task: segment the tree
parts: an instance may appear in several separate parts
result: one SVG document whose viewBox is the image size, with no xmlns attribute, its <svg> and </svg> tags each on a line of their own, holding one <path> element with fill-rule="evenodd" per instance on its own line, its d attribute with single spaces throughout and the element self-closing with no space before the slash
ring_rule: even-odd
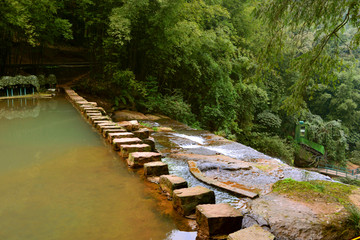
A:
<svg viewBox="0 0 360 240">
<path fill-rule="evenodd" d="M 328 46 L 331 41 L 334 45 L 339 45 L 343 41 L 340 36 L 340 32 L 349 24 L 358 30 L 352 35 L 349 48 L 358 48 L 360 41 L 360 23 L 358 20 L 360 16 L 360 3 L 356 0 L 304 0 L 300 1 L 288 0 L 271 0 L 258 2 L 257 13 L 265 22 L 271 36 L 267 46 L 264 50 L 264 56 L 268 58 L 279 53 L 286 49 L 286 45 L 291 37 L 292 48 L 302 48 L 306 42 L 310 42 L 310 48 L 304 51 L 298 51 L 291 62 L 293 70 L 297 70 L 300 74 L 300 78 L 292 87 L 293 93 L 284 103 L 293 111 L 297 109 L 304 103 L 303 98 L 311 81 L 328 83 L 336 78 L 334 69 L 341 68 L 341 62 L 338 56 L 338 50 L 329 51 Z M 291 105 L 296 107 L 291 109 Z M 312 33 L 309 37 L 308 33 Z"/>
</svg>

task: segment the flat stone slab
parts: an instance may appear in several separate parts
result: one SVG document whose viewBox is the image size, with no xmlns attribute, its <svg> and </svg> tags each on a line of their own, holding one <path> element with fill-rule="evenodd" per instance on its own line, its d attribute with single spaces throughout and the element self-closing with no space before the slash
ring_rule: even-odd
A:
<svg viewBox="0 0 360 240">
<path fill-rule="evenodd" d="M 240 240 L 247 239 L 266 240 L 274 240 L 275 238 L 275 236 L 269 232 L 270 231 L 265 230 L 258 225 L 253 225 L 253 226 L 243 229 L 233 233 L 228 236 L 227 240 Z"/>
<path fill-rule="evenodd" d="M 122 131 L 112 132 L 107 132 L 107 138 L 110 143 L 113 143 L 113 139 L 120 138 L 131 138 L 136 136 L 130 132 L 126 132 L 126 130 L 122 129 L 120 130 Z M 117 129 L 109 128 L 112 130 L 116 130 Z"/>
<path fill-rule="evenodd" d="M 89 119 L 92 117 L 98 116 L 102 116 L 102 113 L 100 112 L 91 112 L 89 113 L 85 113 L 86 117 Z"/>
<path fill-rule="evenodd" d="M 215 195 L 213 191 L 207 188 L 201 186 L 197 186 L 195 187 L 178 189 L 173 191 L 173 206 L 176 211 L 185 216 L 195 213 L 196 206 L 200 204 L 214 204 L 215 202 Z"/>
<path fill-rule="evenodd" d="M 91 117 L 90 120 L 93 124 L 95 121 L 110 121 L 110 117 L 106 116 L 94 116 L 96 117 Z"/>
<path fill-rule="evenodd" d="M 122 132 L 122 133 L 126 132 L 126 130 L 122 128 L 117 128 L 118 127 L 114 128 L 109 128 L 103 129 L 103 132 L 102 133 L 104 138 L 108 138 L 108 134 L 111 133 L 118 133 Z"/>
<path fill-rule="evenodd" d="M 121 146 L 123 145 L 140 144 L 142 143 L 142 140 L 138 138 L 134 137 L 132 138 L 117 138 L 113 139 L 113 143 L 112 143 L 115 150 L 118 151 L 119 151 Z"/>
<path fill-rule="evenodd" d="M 109 124 L 109 125 L 98 124 L 98 125 L 97 127 L 100 132 L 103 133 L 104 130 L 107 129 L 123 129 L 121 126 Z"/>
<path fill-rule="evenodd" d="M 144 164 L 144 175 L 147 176 L 158 176 L 165 175 L 169 174 L 168 166 L 169 165 L 165 163 L 160 161 L 155 161 L 157 162 L 149 162 Z"/>
<path fill-rule="evenodd" d="M 192 161 L 188 161 L 188 163 L 189 169 L 193 176 L 197 178 L 199 180 L 208 184 L 216 187 L 221 188 L 239 196 L 253 198 L 257 197 L 258 195 L 257 193 L 253 192 L 246 188 L 246 186 L 243 186 L 237 183 L 233 183 L 233 187 L 232 184 L 228 182 L 228 183 L 221 182 L 211 178 L 207 177 L 201 172 L 197 166 L 196 162 Z"/>
<path fill-rule="evenodd" d="M 135 136 L 141 139 L 145 139 L 149 138 L 150 134 L 150 131 L 148 130 L 149 129 L 144 128 L 134 131 L 133 132 Z"/>
<path fill-rule="evenodd" d="M 143 139 L 143 142 L 146 144 L 150 145 L 151 149 L 151 151 L 155 151 L 155 141 L 153 137 L 148 137 L 150 138 Z"/>
<path fill-rule="evenodd" d="M 188 183 L 187 182 L 184 178 L 176 176 L 177 175 L 162 175 L 161 177 L 160 175 L 159 185 L 160 183 L 160 188 L 164 191 L 168 192 L 171 196 L 172 195 L 174 190 L 188 187 Z"/>
<path fill-rule="evenodd" d="M 221 203 L 219 204 L 208 204 L 200 205 L 196 206 L 196 217 L 198 233 L 198 237 L 201 239 L 206 239 L 214 236 L 223 235 L 227 235 L 241 229 L 243 216 L 241 212 L 233 207 L 227 203 Z"/>
<path fill-rule="evenodd" d="M 120 148 L 120 152 L 121 156 L 126 158 L 128 157 L 130 153 L 135 152 L 148 152 L 152 149 L 151 148 L 149 145 L 145 144 L 133 144 L 129 145 L 121 145 Z"/>
<path fill-rule="evenodd" d="M 132 152 L 134 153 L 130 153 L 128 158 L 127 161 L 128 165 L 133 168 L 140 167 L 142 167 L 145 163 L 152 162 L 161 161 L 161 155 L 160 153 L 150 152 Z"/>
</svg>

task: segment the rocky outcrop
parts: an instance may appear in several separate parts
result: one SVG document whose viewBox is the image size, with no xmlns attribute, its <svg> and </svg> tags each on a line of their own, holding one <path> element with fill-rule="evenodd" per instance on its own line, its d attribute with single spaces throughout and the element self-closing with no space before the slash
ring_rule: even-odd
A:
<svg viewBox="0 0 360 240">
<path fill-rule="evenodd" d="M 250 227 L 233 233 L 228 236 L 227 240 L 243 240 L 247 239 L 261 240 L 274 240 L 275 238 L 275 236 L 268 231 L 265 230 L 258 225 L 254 225 Z"/>
<path fill-rule="evenodd" d="M 254 200 L 251 204 L 251 215 L 245 215 L 244 220 L 244 226 L 249 226 L 255 223 L 266 229 L 270 228 L 271 232 L 275 235 L 277 240 L 300 239 L 327 240 L 340 239 L 349 239 L 353 237 L 353 233 L 346 224 L 347 214 L 345 210 L 340 204 L 320 203 L 299 202 L 284 196 L 273 193 L 271 193 Z"/>
</svg>

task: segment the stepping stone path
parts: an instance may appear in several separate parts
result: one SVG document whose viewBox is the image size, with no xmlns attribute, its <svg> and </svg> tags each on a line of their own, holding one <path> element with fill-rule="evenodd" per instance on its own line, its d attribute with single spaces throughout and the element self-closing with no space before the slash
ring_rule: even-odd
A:
<svg viewBox="0 0 360 240">
<path fill-rule="evenodd" d="M 151 148 L 149 145 L 145 144 L 132 144 L 130 145 L 121 145 L 120 150 L 120 154 L 123 158 L 127 158 L 128 157 L 130 153 L 135 152 L 150 152 Z"/>
<path fill-rule="evenodd" d="M 141 139 L 134 137 L 132 138 L 117 138 L 113 140 L 113 146 L 116 151 L 119 151 L 121 146 L 124 145 L 132 146 L 132 144 L 142 144 L 142 143 Z"/>
<path fill-rule="evenodd" d="M 172 195 L 174 190 L 179 189 L 186 188 L 188 187 L 188 183 L 187 182 L 184 178 L 173 175 L 164 175 L 160 176 L 159 184 L 161 189 L 166 192 L 167 192 L 171 195 Z"/>
<path fill-rule="evenodd" d="M 131 138 L 131 137 L 135 137 L 133 133 L 130 132 L 125 132 L 125 130 L 124 129 L 120 129 L 120 131 L 116 131 L 116 129 L 106 129 L 106 130 L 104 130 L 104 133 L 105 133 L 105 131 L 107 132 L 107 138 L 110 143 L 113 143 L 113 141 L 114 139 L 119 139 L 119 138 Z M 111 130 L 111 131 L 107 131 L 107 130 Z M 112 131 L 112 130 L 115 130 L 115 131 Z"/>
<path fill-rule="evenodd" d="M 128 165 L 132 168 L 143 167 L 145 176 L 154 179 L 159 182 L 160 188 L 172 195 L 172 203 L 175 210 L 180 214 L 184 216 L 188 216 L 196 212 L 196 216 L 198 227 L 198 239 L 208 239 L 220 235 L 225 235 L 232 233 L 228 237 L 229 240 L 247 239 L 274 239 L 273 235 L 260 227 L 253 226 L 249 228 L 238 231 L 237 230 L 241 228 L 242 216 L 240 212 L 227 204 L 215 204 L 215 195 L 213 191 L 202 186 L 188 187 L 186 180 L 180 177 L 173 175 L 169 175 L 168 164 L 161 162 L 161 154 L 156 152 L 154 138 L 150 137 L 150 130 L 145 128 L 141 128 L 137 120 L 116 123 L 112 121 L 103 108 L 97 106 L 97 102 L 88 102 L 71 89 L 65 88 L 65 92 L 72 103 L 89 121 L 112 145 L 116 150 L 120 150 L 119 155 L 127 161 Z"/>
<path fill-rule="evenodd" d="M 157 162 L 153 162 L 145 163 L 144 166 L 144 175 L 148 177 L 151 176 L 158 176 L 165 175 L 169 174 L 168 165 L 168 164 L 158 161 Z"/>
<path fill-rule="evenodd" d="M 240 211 L 236 209 L 230 205 L 226 203 L 221 203 L 219 204 L 210 204 L 200 205 L 196 206 L 196 218 L 198 233 L 198 238 L 203 239 L 207 239 L 216 236 L 227 235 L 241 229 L 243 216 Z"/>
<path fill-rule="evenodd" d="M 127 161 L 128 165 L 132 168 L 141 167 L 143 167 L 144 164 L 150 162 L 154 162 L 161 161 L 161 155 L 160 153 L 150 152 L 132 152 L 134 153 L 130 153 L 128 158 Z"/>
<path fill-rule="evenodd" d="M 215 202 L 215 195 L 213 191 L 207 188 L 201 186 L 197 186 L 195 187 L 178 189 L 173 191 L 173 206 L 181 215 L 186 216 L 190 215 L 194 213 L 195 213 L 196 206 L 200 204 L 214 204 Z"/>
</svg>

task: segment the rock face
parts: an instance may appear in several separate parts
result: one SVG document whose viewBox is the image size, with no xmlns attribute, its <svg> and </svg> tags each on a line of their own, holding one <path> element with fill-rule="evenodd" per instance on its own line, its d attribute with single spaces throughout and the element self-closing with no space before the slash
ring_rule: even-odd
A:
<svg viewBox="0 0 360 240">
<path fill-rule="evenodd" d="M 162 190 L 167 192 L 171 195 L 172 195 L 174 190 L 176 189 L 187 188 L 188 186 L 188 184 L 184 178 L 173 175 L 162 175 L 164 176 L 160 176 L 160 182 L 159 180 L 160 187 Z"/>
<path fill-rule="evenodd" d="M 121 151 L 120 154 L 122 157 L 126 158 L 128 157 L 130 153 L 135 152 L 150 152 L 151 149 L 149 145 L 145 144 L 133 144 L 129 145 L 121 145 L 120 150 Z"/>
<path fill-rule="evenodd" d="M 254 225 L 252 226 L 233 233 L 228 236 L 227 240 L 243 240 L 247 239 L 262 240 L 274 240 L 274 235 L 257 225 Z"/>
<path fill-rule="evenodd" d="M 140 167 L 141 167 L 146 163 L 150 162 L 161 161 L 161 155 L 160 153 L 148 152 L 132 152 L 134 153 L 130 153 L 128 158 L 127 161 L 128 165 L 133 168 Z"/>
<path fill-rule="evenodd" d="M 144 175 L 147 176 L 158 176 L 165 175 L 169 174 L 168 167 L 169 166 L 165 163 L 158 161 L 157 162 L 153 162 L 145 163 L 144 166 Z"/>
<path fill-rule="evenodd" d="M 353 236 L 351 231 L 347 231 L 346 216 L 343 215 L 344 211 L 343 207 L 339 205 L 334 206 L 325 203 L 321 205 L 315 201 L 314 204 L 299 202 L 277 194 L 273 193 L 264 195 L 259 198 L 252 201 L 251 206 L 253 217 L 256 221 L 263 225 L 267 222 L 271 229 L 271 231 L 279 240 L 292 239 L 311 239 L 316 240 L 329 239 L 349 239 Z M 331 222 L 325 214 L 331 215 Z M 244 221 L 245 224 L 249 225 L 249 222 Z M 262 219 L 258 217 L 256 217 L 261 215 Z"/>
<path fill-rule="evenodd" d="M 202 204 L 214 204 L 215 202 L 215 195 L 213 191 L 204 187 L 200 186 L 195 187 L 179 189 L 173 191 L 173 207 L 181 214 L 185 216 L 195 213 L 195 209 L 197 205 Z"/>
<path fill-rule="evenodd" d="M 215 236 L 220 235 L 227 235 L 241 229 L 243 216 L 240 211 L 234 208 L 226 203 L 221 203 L 219 204 L 212 204 L 198 205 L 196 208 L 196 220 L 198 228 L 198 232 L 197 239 L 208 239 Z M 251 239 L 256 239 L 255 237 Z"/>
</svg>

